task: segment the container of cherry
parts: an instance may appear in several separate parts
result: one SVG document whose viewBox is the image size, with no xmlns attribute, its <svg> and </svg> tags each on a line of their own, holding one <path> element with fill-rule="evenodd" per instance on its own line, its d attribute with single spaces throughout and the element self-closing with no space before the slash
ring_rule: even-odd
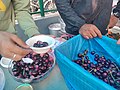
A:
<svg viewBox="0 0 120 90">
<path fill-rule="evenodd" d="M 8 67 L 10 73 L 16 81 L 24 83 L 18 87 L 20 88 L 23 87 L 21 88 L 26 87 L 27 89 L 29 85 L 30 88 L 32 86 L 28 83 L 31 83 L 38 82 L 46 78 L 50 73 L 54 67 L 55 65 L 55 60 L 54 56 L 53 56 L 49 53 L 42 54 L 44 55 L 42 56 L 39 54 L 29 53 L 31 54 L 26 55 L 26 57 L 19 61 L 11 61 L 9 65 L 9 69 Z M 28 89 L 31 90 L 33 89 Z M 17 90 L 19 90 L 18 88 Z M 27 84 L 27 87 L 26 86 Z"/>
<path fill-rule="evenodd" d="M 98 53 L 94 51 L 90 51 L 86 49 L 86 51 L 85 49 L 82 53 L 78 53 L 77 57 L 78 56 L 79 57 L 75 60 L 72 61 L 74 62 L 82 67 L 93 75 L 102 80 L 108 84 L 119 90 L 120 90 L 120 68 L 116 63 L 112 61 L 108 58 L 103 55 L 99 55 Z"/>
<path fill-rule="evenodd" d="M 26 42 L 26 44 L 30 46 L 30 47 L 34 52 L 39 53 L 39 54 L 49 52 L 47 51 L 51 50 L 52 46 L 53 48 L 55 44 L 55 39 L 49 36 L 43 35 L 37 35 L 39 36 L 35 36 L 31 38 L 29 38 Z"/>
<path fill-rule="evenodd" d="M 102 38 L 98 38 L 98 37 L 91 39 L 88 40 L 81 36 L 82 35 L 79 35 L 75 36 L 69 40 L 68 40 L 56 48 L 54 49 L 57 63 L 63 76 L 67 86 L 68 86 L 69 90 L 120 90 L 120 45 L 117 45 L 116 43 L 117 41 L 106 36 L 102 36 Z"/>
<path fill-rule="evenodd" d="M 46 78 L 52 70 L 54 68 L 55 64 L 55 58 L 52 52 L 50 52 L 51 49 L 54 44 L 54 39 L 50 37 L 51 38 L 41 35 L 43 36 L 36 36 L 31 38 L 26 41 L 26 43 L 29 45 L 33 45 L 29 47 L 34 50 L 33 51 L 35 52 L 32 52 L 27 55 L 19 61 L 11 61 L 9 65 L 9 69 L 8 67 L 10 73 L 16 81 L 20 82 L 24 83 L 16 88 L 18 89 L 16 90 L 24 89 L 29 87 L 29 90 L 33 90 L 32 85 L 31 87 L 30 83 L 38 82 Z M 33 40 L 32 42 L 30 41 Z"/>
</svg>

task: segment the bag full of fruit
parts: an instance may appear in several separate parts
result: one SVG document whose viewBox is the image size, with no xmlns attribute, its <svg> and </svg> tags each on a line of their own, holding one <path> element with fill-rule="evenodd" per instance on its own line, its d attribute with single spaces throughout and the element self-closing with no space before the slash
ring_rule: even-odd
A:
<svg viewBox="0 0 120 90">
<path fill-rule="evenodd" d="M 104 36 L 101 38 L 95 37 L 97 38 L 90 39 L 88 40 L 84 38 L 80 35 L 76 35 L 78 36 L 75 36 L 69 40 L 65 42 L 56 48 L 55 51 L 56 60 L 68 87 L 71 90 L 120 90 L 120 45 L 118 45 L 116 44 L 117 40 L 112 39 L 106 36 Z"/>
</svg>

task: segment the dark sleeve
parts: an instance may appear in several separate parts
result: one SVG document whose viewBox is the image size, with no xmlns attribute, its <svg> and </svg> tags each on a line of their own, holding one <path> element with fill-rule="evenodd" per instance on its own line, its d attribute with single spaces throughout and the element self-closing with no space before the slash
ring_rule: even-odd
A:
<svg viewBox="0 0 120 90">
<path fill-rule="evenodd" d="M 57 9 L 65 23 L 66 23 L 70 26 L 77 28 L 78 31 L 82 25 L 85 24 L 85 21 L 77 15 L 73 9 L 70 4 L 70 0 L 55 0 L 57 8 Z M 78 30 L 78 28 L 79 28 L 79 29 Z"/>
<path fill-rule="evenodd" d="M 114 13 L 118 12 L 120 16 L 120 0 L 119 0 L 116 7 L 113 9 L 113 13 Z"/>
</svg>

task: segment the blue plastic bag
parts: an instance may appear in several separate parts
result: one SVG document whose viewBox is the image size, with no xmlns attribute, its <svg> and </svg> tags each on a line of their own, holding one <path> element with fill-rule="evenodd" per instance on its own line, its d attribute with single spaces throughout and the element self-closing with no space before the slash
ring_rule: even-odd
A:
<svg viewBox="0 0 120 90">
<path fill-rule="evenodd" d="M 55 49 L 55 54 L 58 65 L 63 75 L 67 85 L 70 90 L 116 90 L 115 88 L 111 86 L 94 76 L 87 71 L 85 69 L 73 62 L 71 61 L 77 59 L 77 54 L 79 53 L 83 53 L 83 52 L 86 48 L 89 51 L 94 51 L 98 53 L 99 55 L 103 55 L 107 58 L 118 64 L 120 67 L 120 45 L 117 45 L 116 43 L 117 41 L 113 39 L 109 38 L 105 36 L 104 36 L 100 39 L 101 38 L 97 38 L 89 39 L 90 40 L 85 39 L 80 35 L 78 35 L 67 41 L 62 44 Z M 93 58 L 94 57 L 90 56 L 90 60 L 93 60 Z"/>
</svg>

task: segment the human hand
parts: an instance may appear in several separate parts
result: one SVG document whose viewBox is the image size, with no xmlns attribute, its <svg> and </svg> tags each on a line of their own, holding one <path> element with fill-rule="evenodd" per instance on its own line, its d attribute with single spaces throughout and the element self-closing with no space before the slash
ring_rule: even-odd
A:
<svg viewBox="0 0 120 90">
<path fill-rule="evenodd" d="M 23 58 L 25 56 L 27 56 L 25 55 L 31 52 L 31 49 L 28 48 L 30 47 L 26 45 L 20 38 L 13 34 L 6 32 L 0 31 L 0 54 L 5 57 L 9 58 L 16 61 L 21 60 L 21 58 Z"/>
<path fill-rule="evenodd" d="M 91 24 L 85 24 L 80 28 L 79 32 L 84 38 L 88 39 L 92 38 L 97 37 L 97 36 L 101 38 L 102 36 L 101 32 L 99 30 L 95 25 Z"/>
<path fill-rule="evenodd" d="M 117 44 L 120 44 L 120 38 L 117 42 Z"/>
<path fill-rule="evenodd" d="M 119 19 L 113 15 L 111 15 L 110 21 L 108 26 L 107 29 L 113 28 L 117 23 Z"/>
</svg>

